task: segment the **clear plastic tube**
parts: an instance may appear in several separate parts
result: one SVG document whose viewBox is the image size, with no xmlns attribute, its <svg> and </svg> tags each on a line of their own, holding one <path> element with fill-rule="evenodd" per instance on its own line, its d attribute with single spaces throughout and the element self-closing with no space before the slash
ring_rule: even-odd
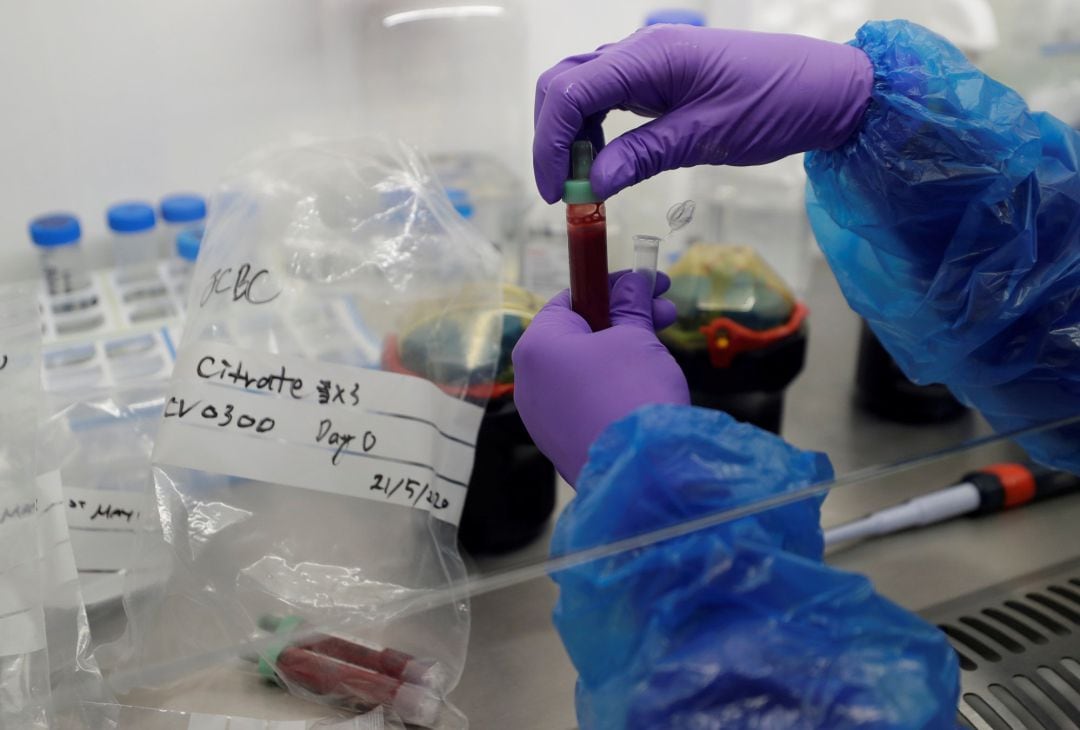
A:
<svg viewBox="0 0 1080 730">
<path fill-rule="evenodd" d="M 153 230 L 127 233 L 114 231 L 112 243 L 115 267 L 117 271 L 117 281 L 124 285 L 129 283 L 153 278 L 158 251 L 158 242 Z"/>
<path fill-rule="evenodd" d="M 635 235 L 633 239 L 634 251 L 634 272 L 644 274 L 650 283 L 650 288 L 654 288 L 658 263 L 658 254 L 661 238 L 649 235 Z"/>
<path fill-rule="evenodd" d="M 591 142 L 578 140 L 572 146 L 570 175 L 564 184 L 569 262 L 571 303 L 572 310 L 584 318 L 594 332 L 610 327 L 606 215 L 604 203 L 594 193 L 588 178 L 595 155 Z"/>
<path fill-rule="evenodd" d="M 39 254 L 41 269 L 49 295 L 63 295 L 79 291 L 89 286 L 90 282 L 80 242 L 81 228 L 78 219 L 73 215 L 62 213 L 56 213 L 40 216 L 29 223 L 30 236 Z"/>
<path fill-rule="evenodd" d="M 159 251 L 158 236 L 155 230 L 156 224 L 156 215 L 151 205 L 136 201 L 113 205 L 107 211 L 107 221 L 113 237 L 112 244 L 115 266 L 118 271 L 118 279 L 122 284 L 140 279 L 153 277 Z"/>
<path fill-rule="evenodd" d="M 586 320 L 593 331 L 600 331 L 610 326 L 605 209 L 603 202 L 567 205 L 567 230 L 570 267 L 570 288 L 572 309 Z"/>
</svg>

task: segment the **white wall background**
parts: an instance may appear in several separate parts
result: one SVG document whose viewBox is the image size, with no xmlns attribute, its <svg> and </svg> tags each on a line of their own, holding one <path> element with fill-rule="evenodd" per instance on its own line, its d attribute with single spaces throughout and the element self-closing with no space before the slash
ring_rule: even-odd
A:
<svg viewBox="0 0 1080 730">
<path fill-rule="evenodd" d="M 30 216 L 49 210 L 68 209 L 81 216 L 89 243 L 103 252 L 104 210 L 109 203 L 126 198 L 153 199 L 173 190 L 209 191 L 226 166 L 256 147 L 296 132 L 339 134 L 361 127 L 367 115 L 357 81 L 357 17 L 376 0 L 92 0 L 4 0 L 0 10 L 0 277 L 33 270 L 33 252 L 24 229 Z M 665 3 L 645 0 L 518 0 L 528 30 L 523 43 L 506 58 L 506 65 L 520 64 L 525 81 L 506 101 L 520 111 L 521 127 L 514 132 L 520 174 L 528 175 L 532 83 L 538 73 L 560 58 L 627 35 L 639 25 L 646 12 Z M 737 16 L 744 0 L 711 0 L 712 18 L 724 11 Z"/>
<path fill-rule="evenodd" d="M 82 220 L 87 240 L 101 259 L 105 206 L 124 198 L 154 199 L 172 190 L 210 191 L 224 167 L 258 146 L 297 132 L 328 134 L 347 132 L 363 112 L 349 54 L 356 49 L 342 48 L 353 29 L 339 27 L 344 5 L 353 18 L 366 0 L 190 0 L 168 3 L 155 0 L 8 0 L 0 4 L 0 262 L 3 278 L 33 270 L 33 252 L 26 234 L 26 222 L 37 213 L 57 209 L 74 211 Z M 631 32 L 652 3 L 641 0 L 549 0 L 522 2 L 529 35 L 518 59 L 528 80 L 517 103 L 531 106 L 531 79 L 557 59 Z M 521 143 L 527 149 L 531 110 L 524 110 Z"/>
</svg>

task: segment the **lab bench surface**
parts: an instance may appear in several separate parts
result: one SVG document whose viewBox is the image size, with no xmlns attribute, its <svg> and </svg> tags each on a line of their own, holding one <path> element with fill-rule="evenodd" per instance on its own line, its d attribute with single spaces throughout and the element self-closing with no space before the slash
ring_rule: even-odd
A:
<svg viewBox="0 0 1080 730">
<path fill-rule="evenodd" d="M 869 575 L 881 593 L 915 612 L 1080 555 L 1080 543 L 1075 526 L 1080 523 L 1080 495 L 983 518 L 955 520 L 947 524 L 832 549 L 826 558 L 834 567 Z M 860 320 L 847 307 L 827 268 L 820 261 L 814 270 L 806 300 L 811 312 L 807 367 L 788 391 L 782 435 L 799 447 L 827 452 L 839 475 L 941 450 L 990 433 L 989 427 L 975 414 L 944 425 L 914 427 L 886 422 L 858 410 L 851 404 Z M 575 672 L 551 623 L 551 612 L 558 594 L 554 583 L 545 577 L 472 599 L 473 625 L 469 657 L 462 680 L 451 699 L 469 716 L 471 727 L 559 730 L 576 727 L 573 704 Z M 827 527 L 956 482 L 966 471 L 991 463 L 1022 458 L 1022 452 L 1009 442 L 996 442 L 880 479 L 871 479 L 835 490 L 824 503 L 823 522 Z M 477 561 L 475 572 L 487 573 L 545 559 L 549 534 L 527 548 L 507 557 Z M 560 482 L 559 508 L 570 500 L 573 492 Z"/>
</svg>

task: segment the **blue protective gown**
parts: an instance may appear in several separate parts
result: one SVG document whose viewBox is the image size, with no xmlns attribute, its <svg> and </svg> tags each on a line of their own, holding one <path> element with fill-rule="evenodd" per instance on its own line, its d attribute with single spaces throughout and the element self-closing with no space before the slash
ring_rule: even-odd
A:
<svg viewBox="0 0 1080 730">
<path fill-rule="evenodd" d="M 868 23 L 858 32 L 855 44 L 868 54 L 876 70 L 872 99 L 859 131 L 839 150 L 807 154 L 808 208 L 813 229 L 850 305 L 863 316 L 905 373 L 918 383 L 944 383 L 960 400 L 979 409 L 997 430 L 1027 429 L 1080 416 L 1080 181 L 1077 152 L 1078 132 L 1049 115 L 1031 112 L 1017 93 L 983 74 L 947 41 L 917 25 L 898 21 Z M 1064 425 L 1018 439 L 1035 459 L 1062 468 L 1080 472 L 1080 427 Z"/>
<path fill-rule="evenodd" d="M 809 212 L 815 233 L 846 296 L 906 372 L 918 382 L 942 382 L 1000 429 L 1023 428 L 1080 414 L 1080 191 L 1075 132 L 1048 115 L 1032 113 L 1016 93 L 980 73 L 949 43 L 919 26 L 900 21 L 867 23 L 855 39 L 876 68 L 872 100 L 858 132 L 840 149 L 807 155 Z M 878 596 L 866 580 L 823 565 L 818 500 L 804 501 L 557 573 L 560 593 L 554 619 L 579 674 L 577 705 L 582 730 L 757 728 L 761 729 L 954 728 L 959 676 L 955 656 L 940 631 Z M 563 555 L 831 479 L 829 462 L 719 413 L 693 408 L 652 405 L 611 426 L 593 446 L 574 500 L 561 516 L 553 540 L 552 553 Z M 1080 428 L 1064 427 L 1020 439 L 1036 458 L 1080 472 Z"/>
<path fill-rule="evenodd" d="M 937 729 L 954 727 L 958 686 L 957 656 L 937 629 L 876 594 L 867 579 L 824 566 L 818 496 L 553 574 L 561 590 L 553 619 L 578 672 L 577 709 L 581 730 L 690 730 Z M 589 461 L 578 479 L 578 494 L 561 515 L 552 540 L 553 554 L 569 554 L 830 480 L 833 474 L 825 455 L 801 451 L 774 436 L 716 410 L 670 406 L 646 406 L 608 428 L 591 448 Z"/>
</svg>

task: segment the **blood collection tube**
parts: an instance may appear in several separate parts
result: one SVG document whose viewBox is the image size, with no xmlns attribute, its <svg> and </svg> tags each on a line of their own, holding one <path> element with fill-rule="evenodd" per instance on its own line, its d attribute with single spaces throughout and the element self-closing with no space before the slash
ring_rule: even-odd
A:
<svg viewBox="0 0 1080 730">
<path fill-rule="evenodd" d="M 388 707 L 406 723 L 429 727 L 433 726 L 438 719 L 441 703 L 439 697 L 429 689 L 406 683 L 401 680 L 321 654 L 313 650 L 291 646 L 282 649 L 268 662 L 260 660 L 260 669 L 264 675 L 282 684 L 303 689 L 330 703 L 358 711 L 370 710 L 380 706 Z"/>
<path fill-rule="evenodd" d="M 303 632 L 303 639 L 293 645 L 351 664 L 374 671 L 410 684 L 426 687 L 440 692 L 444 691 L 449 678 L 442 664 L 434 660 L 418 658 L 404 652 L 388 648 L 381 649 L 365 645 L 352 640 L 327 634 Z M 299 626 L 300 622 L 292 616 L 284 619 L 268 615 L 260 618 L 258 626 L 267 631 L 274 632 L 291 630 Z"/>
<path fill-rule="evenodd" d="M 567 204 L 566 216 L 570 273 L 571 308 L 583 317 L 594 332 L 610 327 L 606 231 L 606 216 L 604 203 L 595 196 L 589 181 L 594 152 L 591 142 L 582 140 L 574 142 L 571 152 L 571 175 L 565 182 L 563 200 Z"/>
</svg>

